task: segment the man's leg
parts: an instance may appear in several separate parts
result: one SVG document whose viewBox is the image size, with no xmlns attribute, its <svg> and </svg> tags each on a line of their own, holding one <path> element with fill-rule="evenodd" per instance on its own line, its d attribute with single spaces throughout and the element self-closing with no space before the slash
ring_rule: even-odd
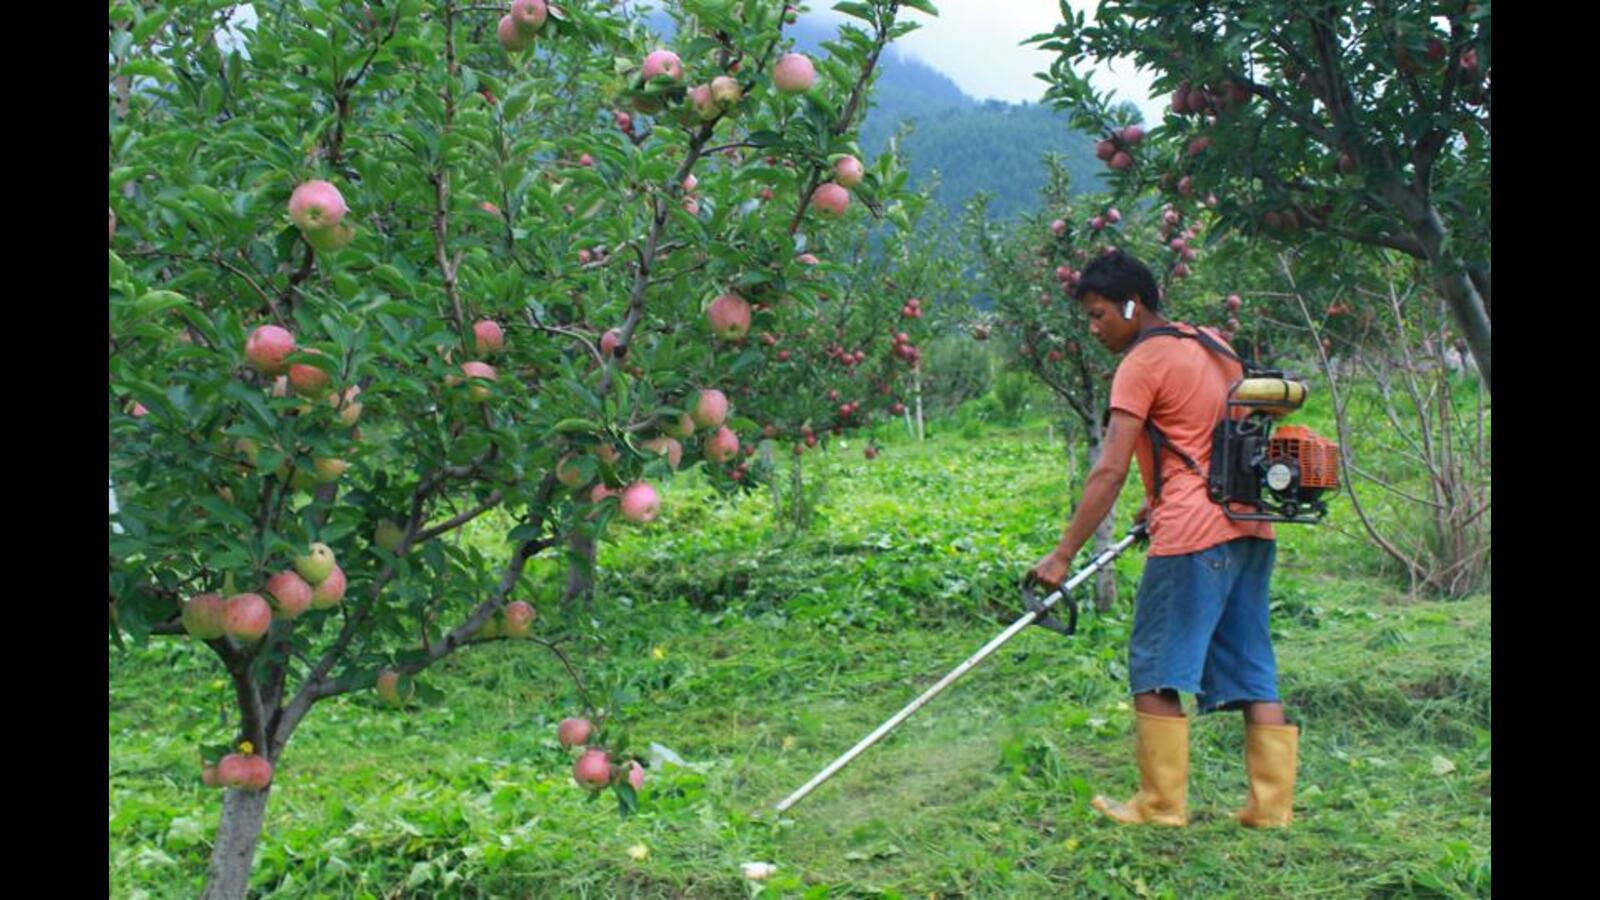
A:
<svg viewBox="0 0 1600 900">
<path fill-rule="evenodd" d="M 1134 695 L 1134 707 L 1137 712 L 1151 715 L 1171 717 L 1183 717 L 1184 713 L 1178 692 L 1174 690 L 1157 690 Z"/>
<path fill-rule="evenodd" d="M 1246 726 L 1245 757 L 1250 790 L 1244 809 L 1236 816 L 1241 823 L 1251 827 L 1282 827 L 1292 820 L 1292 802 L 1298 755 L 1298 727 L 1288 724 L 1277 694 L 1275 656 L 1271 645 L 1268 590 L 1275 557 L 1275 543 L 1261 540 L 1247 539 L 1231 542 L 1232 562 L 1238 566 L 1238 577 L 1230 591 L 1207 657 L 1200 708 L 1202 712 L 1238 707 L 1242 711 Z"/>
<path fill-rule="evenodd" d="M 1246 725 L 1287 725 L 1287 720 L 1283 711 L 1282 702 L 1247 702 L 1242 705 L 1241 709 Z"/>
<path fill-rule="evenodd" d="M 1123 802 L 1096 795 L 1092 806 L 1121 823 L 1187 824 L 1188 719 L 1183 713 L 1178 691 L 1198 692 L 1206 650 L 1221 610 L 1226 572 L 1219 548 L 1175 557 L 1148 558 L 1136 601 L 1135 621 L 1129 651 L 1129 674 L 1136 713 L 1136 754 L 1141 786 L 1131 799 Z"/>
</svg>

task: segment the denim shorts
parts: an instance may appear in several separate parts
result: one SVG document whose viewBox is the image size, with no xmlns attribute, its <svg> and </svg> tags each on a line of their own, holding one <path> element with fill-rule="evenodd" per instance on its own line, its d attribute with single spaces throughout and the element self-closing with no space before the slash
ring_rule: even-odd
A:
<svg viewBox="0 0 1600 900">
<path fill-rule="evenodd" d="M 1248 701 L 1273 702 L 1278 701 L 1275 658 L 1270 639 L 1268 589 L 1275 559 L 1276 541 L 1242 537 L 1191 554 L 1147 558 L 1138 592 L 1129 656 L 1129 674 L 1133 694 L 1169 690 L 1195 694 L 1201 714 L 1235 707 Z"/>
</svg>

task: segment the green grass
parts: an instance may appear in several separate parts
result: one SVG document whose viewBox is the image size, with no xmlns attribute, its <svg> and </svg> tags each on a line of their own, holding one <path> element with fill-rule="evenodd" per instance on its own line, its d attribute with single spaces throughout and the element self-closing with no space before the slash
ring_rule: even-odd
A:
<svg viewBox="0 0 1600 900">
<path fill-rule="evenodd" d="M 1282 693 L 1304 728 L 1296 824 L 1289 832 L 1245 832 L 1229 819 L 1243 798 L 1242 731 L 1236 716 L 1208 716 L 1193 727 L 1190 828 L 1181 831 L 1117 828 L 1088 808 L 1093 792 L 1131 793 L 1135 783 L 1123 662 L 1140 555 L 1118 561 L 1121 603 L 1070 639 L 1037 629 L 1018 637 L 780 820 L 769 809 L 1016 617 L 1015 578 L 1052 545 L 1067 514 L 1064 452 L 1028 427 L 969 442 L 952 431 L 920 446 L 889 439 L 885 455 L 867 464 L 857 443 L 813 458 L 825 492 L 817 529 L 798 537 L 774 530 L 765 491 L 719 509 L 692 476 L 672 485 L 661 526 L 625 532 L 601 551 L 600 600 L 589 614 L 561 624 L 553 588 L 540 599 L 540 629 L 567 628 L 589 684 L 625 724 L 635 751 L 658 741 L 702 769 L 651 768 L 638 815 L 622 822 L 609 796 L 592 805 L 570 781 L 571 757 L 554 743 L 554 723 L 577 708 L 574 690 L 557 660 L 536 646 L 500 644 L 457 653 L 424 676 L 450 700 L 401 715 L 364 696 L 336 698 L 313 711 L 281 760 L 254 885 L 266 896 L 749 897 L 738 863 L 764 859 L 780 866 L 764 893 L 805 897 L 1218 896 L 1478 896 L 1490 893 L 1489 597 L 1414 603 L 1328 530 L 1283 527 L 1274 601 Z M 111 657 L 110 858 L 113 896 L 193 896 L 203 872 L 222 797 L 198 784 L 195 745 L 228 739 L 227 688 L 206 652 L 168 642 Z M 1137 499 L 1131 479 L 1118 521 L 1125 524 Z M 555 562 L 536 570 L 548 582 L 561 575 Z M 492 550 L 487 528 L 467 537 Z"/>
</svg>

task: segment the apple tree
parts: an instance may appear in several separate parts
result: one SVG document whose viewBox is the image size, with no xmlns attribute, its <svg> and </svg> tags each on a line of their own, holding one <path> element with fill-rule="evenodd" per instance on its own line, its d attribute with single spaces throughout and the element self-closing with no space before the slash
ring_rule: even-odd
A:
<svg viewBox="0 0 1600 900">
<path fill-rule="evenodd" d="M 760 399 L 741 378 L 759 360 L 741 340 L 750 311 L 717 299 L 746 290 L 764 304 L 809 293 L 792 238 L 801 225 L 861 201 L 896 211 L 904 180 L 841 169 L 882 48 L 907 30 L 894 0 L 840 4 L 865 27 L 847 25 L 819 63 L 786 48 L 783 5 L 745 0 L 683 0 L 673 49 L 652 42 L 631 10 L 517 0 L 493 6 L 453 3 L 254 2 L 252 22 L 230 2 L 112 3 L 110 14 L 109 464 L 119 505 L 109 534 L 111 634 L 115 642 L 185 637 L 214 657 L 231 680 L 238 719 L 203 756 L 202 779 L 225 789 L 205 896 L 244 897 L 271 787 L 293 776 L 283 768 L 290 737 L 318 702 L 369 688 L 390 704 L 443 696 L 417 677 L 445 656 L 489 640 L 528 640 L 563 655 L 594 728 L 563 725 L 561 744 L 585 748 L 573 768 L 580 786 L 611 789 L 626 814 L 644 775 L 591 702 L 557 635 L 582 624 L 539 619 L 528 561 L 609 529 L 650 527 L 663 503 L 659 487 L 684 463 L 723 470 Z M 504 552 L 439 539 L 493 511 L 508 520 Z M 794 199 L 782 215 L 747 202 L 756 184 Z M 780 378 L 762 390 L 793 393 Z"/>
<path fill-rule="evenodd" d="M 1175 0 L 1109 0 L 1099 6 L 1093 23 L 1062 5 L 1064 23 L 1031 42 L 1060 55 L 1051 66 L 1047 99 L 1072 112 L 1076 125 L 1104 136 L 1117 189 L 1133 197 L 1154 186 L 1178 201 L 1214 197 L 1211 241 L 1235 232 L 1332 258 L 1358 247 L 1402 254 L 1423 262 L 1478 365 L 1485 385 L 1490 385 L 1489 151 L 1490 147 L 1490 2 L 1422 0 L 1343 4 L 1286 0 L 1188 3 Z M 1104 97 L 1089 84 L 1087 67 L 1122 57 L 1155 72 L 1154 89 L 1172 94 L 1169 113 L 1140 145 L 1125 139 Z"/>
</svg>

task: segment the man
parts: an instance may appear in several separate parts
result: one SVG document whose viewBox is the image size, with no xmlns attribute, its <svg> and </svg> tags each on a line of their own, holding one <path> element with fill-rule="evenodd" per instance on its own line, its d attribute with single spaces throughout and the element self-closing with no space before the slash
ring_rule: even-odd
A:
<svg viewBox="0 0 1600 900">
<path fill-rule="evenodd" d="M 1188 724 L 1178 693 L 1195 693 L 1200 714 L 1227 709 L 1243 710 L 1249 797 L 1237 820 L 1250 827 L 1286 826 L 1290 822 L 1299 730 L 1286 722 L 1277 692 L 1275 663 L 1268 622 L 1268 589 L 1276 547 L 1271 523 L 1232 521 L 1208 495 L 1206 483 L 1213 425 L 1222 417 L 1228 387 L 1241 376 L 1241 365 L 1193 338 L 1148 332 L 1175 326 L 1159 314 L 1159 291 L 1150 270 L 1131 256 L 1116 252 L 1099 257 L 1084 270 L 1074 295 L 1088 316 L 1090 334 L 1114 354 L 1125 354 L 1111 384 L 1109 434 L 1058 547 L 1035 566 L 1030 574 L 1053 590 L 1067 577 L 1071 561 L 1112 509 L 1136 452 L 1147 497 L 1135 520 L 1148 522 L 1151 545 L 1138 593 L 1129 656 L 1129 673 L 1137 721 L 1138 792 L 1125 803 L 1096 796 L 1093 806 L 1118 822 L 1187 825 Z M 1195 334 L 1193 326 L 1175 325 L 1184 334 Z"/>
</svg>

